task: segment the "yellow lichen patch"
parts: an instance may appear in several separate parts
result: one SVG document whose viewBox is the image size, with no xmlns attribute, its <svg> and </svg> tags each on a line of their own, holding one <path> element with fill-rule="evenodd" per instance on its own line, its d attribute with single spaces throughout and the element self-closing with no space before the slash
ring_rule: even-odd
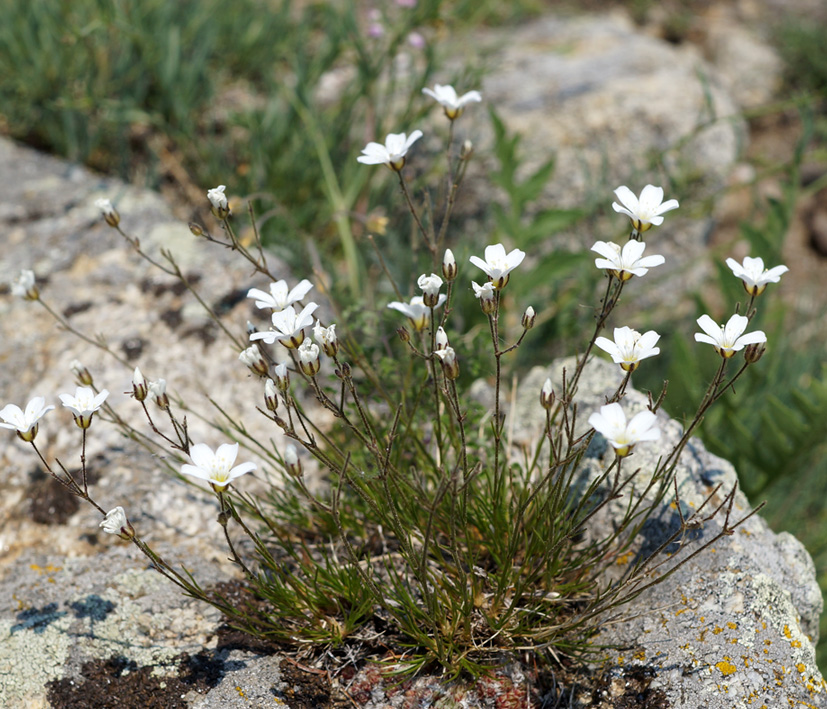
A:
<svg viewBox="0 0 827 709">
<path fill-rule="evenodd" d="M 643 662 L 645 659 L 645 652 L 642 648 L 633 655 L 633 659 L 638 660 L 636 661 Z"/>
<path fill-rule="evenodd" d="M 738 627 L 736 623 L 729 621 L 731 622 L 727 622 L 727 627 L 733 630 L 737 629 L 737 627 Z"/>
<path fill-rule="evenodd" d="M 716 625 L 713 630 L 712 632 L 716 635 L 721 633 L 722 631 L 723 633 L 723 628 L 720 627 Z"/>
<path fill-rule="evenodd" d="M 691 609 L 685 608 L 683 609 L 681 609 L 675 612 L 675 616 L 678 616 L 690 610 Z"/>
<path fill-rule="evenodd" d="M 243 690 L 240 686 L 236 686 L 235 688 L 241 698 L 246 698 L 246 696 Z"/>
<path fill-rule="evenodd" d="M 802 663 L 797 663 L 796 665 L 796 669 L 802 674 L 806 671 L 806 666 Z"/>
<path fill-rule="evenodd" d="M 703 629 L 698 637 L 698 641 L 700 642 L 704 642 L 707 629 Z"/>
<path fill-rule="evenodd" d="M 732 662 L 730 656 L 725 656 L 722 661 L 716 663 L 715 667 L 721 672 L 724 677 L 734 674 L 737 670 L 737 668 Z"/>
<path fill-rule="evenodd" d="M 789 639 L 791 638 L 791 631 L 788 624 L 787 626 L 785 623 L 784 629 L 783 631 L 786 638 Z"/>
<path fill-rule="evenodd" d="M 790 643 L 791 647 L 796 648 L 800 648 L 802 643 L 798 640 L 792 640 Z"/>
<path fill-rule="evenodd" d="M 618 565 L 626 565 L 634 554 L 630 551 L 618 557 L 615 562 Z"/>
<path fill-rule="evenodd" d="M 30 568 L 35 571 L 41 575 L 48 573 L 54 573 L 62 571 L 62 567 L 58 567 L 51 564 L 49 564 L 44 567 L 42 567 L 36 564 L 31 564 Z"/>
<path fill-rule="evenodd" d="M 621 665 L 623 665 L 625 661 L 623 656 L 618 656 L 616 660 L 617 665 L 623 666 Z"/>
</svg>

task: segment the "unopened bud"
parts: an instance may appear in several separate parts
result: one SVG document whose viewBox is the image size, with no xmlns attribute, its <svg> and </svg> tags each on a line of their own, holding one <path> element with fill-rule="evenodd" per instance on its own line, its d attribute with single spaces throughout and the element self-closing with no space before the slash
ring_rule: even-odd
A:
<svg viewBox="0 0 827 709">
<path fill-rule="evenodd" d="M 308 337 L 297 350 L 299 361 L 299 365 L 303 373 L 310 377 L 314 376 L 320 369 L 320 349 L 318 345 L 314 343 Z"/>
<path fill-rule="evenodd" d="M 460 159 L 465 160 L 469 160 L 472 156 L 474 151 L 474 147 L 472 141 L 467 139 L 463 143 L 460 154 Z"/>
<path fill-rule="evenodd" d="M 75 374 L 80 385 L 85 386 L 92 386 L 93 382 L 92 376 L 88 369 L 83 364 L 77 360 L 73 360 L 70 364 L 71 371 Z"/>
<path fill-rule="evenodd" d="M 744 355 L 745 361 L 749 364 L 756 363 L 763 356 L 766 351 L 766 347 L 765 343 L 755 343 L 747 346 L 744 351 Z"/>
<path fill-rule="evenodd" d="M 271 378 L 267 378 L 265 382 L 265 404 L 267 409 L 272 412 L 276 411 L 278 407 L 278 394 L 275 382 Z"/>
<path fill-rule="evenodd" d="M 115 228 L 119 226 L 120 217 L 117 211 L 108 199 L 99 199 L 95 201 L 95 205 L 100 211 L 106 222 L 110 227 Z"/>
<path fill-rule="evenodd" d="M 322 349 L 326 355 L 332 358 L 338 354 L 339 345 L 337 336 L 335 332 L 335 323 L 326 328 L 321 325 L 320 321 L 317 320 L 314 330 L 314 335 L 321 344 Z"/>
<path fill-rule="evenodd" d="M 283 362 L 275 366 L 274 370 L 276 386 L 280 391 L 285 392 L 289 389 L 289 375 L 286 363 Z"/>
<path fill-rule="evenodd" d="M 11 291 L 14 296 L 20 297 L 26 300 L 39 300 L 39 291 L 36 282 L 34 272 L 30 270 L 21 270 L 17 278 L 11 284 Z"/>
<path fill-rule="evenodd" d="M 443 275 L 446 281 L 451 282 L 457 277 L 458 269 L 454 256 L 451 249 L 446 249 L 443 259 L 442 268 Z"/>
<path fill-rule="evenodd" d="M 339 368 L 336 369 L 336 376 L 342 379 L 349 379 L 352 374 L 352 369 L 349 363 L 345 362 L 342 362 Z"/>
<path fill-rule="evenodd" d="M 193 235 L 197 237 L 201 237 L 205 235 L 205 232 L 202 226 L 194 222 L 190 222 L 188 225 L 189 229 Z"/>
<path fill-rule="evenodd" d="M 456 358 L 455 350 L 451 346 L 447 346 L 443 349 L 437 350 L 435 353 L 440 359 L 445 377 L 451 380 L 458 378 L 460 372 L 459 368 L 459 364 Z"/>
<path fill-rule="evenodd" d="M 105 517 L 99 525 L 106 533 L 113 534 L 125 540 L 130 540 L 135 537 L 135 533 L 134 529 L 128 520 L 122 507 L 118 506 L 106 513 Z"/>
<path fill-rule="evenodd" d="M 402 342 L 406 343 L 410 341 L 410 334 L 406 327 L 399 327 L 396 331 L 399 337 Z"/>
<path fill-rule="evenodd" d="M 555 395 L 550 378 L 547 378 L 541 390 L 540 401 L 542 407 L 547 410 L 551 409 L 555 401 Z"/>
<path fill-rule="evenodd" d="M 232 213 L 226 196 L 224 192 L 226 188 L 223 184 L 218 186 L 219 187 L 208 190 L 207 196 L 211 204 L 211 209 L 214 215 L 219 219 L 224 220 Z"/>
<path fill-rule="evenodd" d="M 521 323 L 524 330 L 528 330 L 532 329 L 535 323 L 536 317 L 535 311 L 532 306 L 528 306 L 525 311 L 522 317 Z"/>
<path fill-rule="evenodd" d="M 440 326 L 437 330 L 435 337 L 435 349 L 440 350 L 445 349 L 449 345 L 449 341 L 447 335 L 444 330 L 444 328 Z"/>
<path fill-rule="evenodd" d="M 133 374 L 132 385 L 133 383 L 133 397 L 138 401 L 142 402 L 147 398 L 148 392 L 148 386 L 146 380 L 138 367 L 136 367 Z"/>
<path fill-rule="evenodd" d="M 292 443 L 288 443 L 285 449 L 284 462 L 287 472 L 292 476 L 298 478 L 302 477 L 302 468 L 296 448 Z"/>
</svg>

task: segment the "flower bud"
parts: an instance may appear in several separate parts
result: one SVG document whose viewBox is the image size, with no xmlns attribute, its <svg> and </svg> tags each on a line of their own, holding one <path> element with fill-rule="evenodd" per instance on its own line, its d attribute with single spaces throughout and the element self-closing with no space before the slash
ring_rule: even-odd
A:
<svg viewBox="0 0 827 709">
<path fill-rule="evenodd" d="M 95 201 L 95 206 L 100 210 L 103 217 L 106 222 L 110 227 L 115 228 L 119 226 L 120 217 L 117 211 L 108 199 L 99 199 Z"/>
<path fill-rule="evenodd" d="M 11 284 L 11 291 L 14 296 L 20 297 L 26 300 L 38 300 L 39 296 L 39 291 L 36 284 L 34 272 L 30 270 L 21 270 L 17 278 Z"/>
<path fill-rule="evenodd" d="M 87 368 L 79 361 L 76 359 L 70 363 L 70 368 L 77 378 L 80 385 L 90 387 L 93 383 L 93 379 L 91 374 Z"/>
<path fill-rule="evenodd" d="M 545 381 L 541 390 L 540 401 L 542 407 L 547 410 L 551 409 L 555 401 L 555 395 L 550 378 L 547 378 Z"/>
<path fill-rule="evenodd" d="M 535 311 L 532 306 L 528 306 L 525 311 L 522 317 L 521 323 L 524 330 L 529 330 L 533 328 L 535 323 L 536 317 Z"/>
<path fill-rule="evenodd" d="M 447 335 L 444 330 L 444 328 L 440 326 L 437 330 L 435 337 L 435 349 L 440 350 L 445 349 L 449 345 L 449 341 Z"/>
<path fill-rule="evenodd" d="M 423 292 L 423 304 L 428 307 L 433 308 L 437 306 L 439 302 L 439 291 L 443 283 L 442 279 L 437 275 L 432 273 L 430 276 L 423 274 L 419 277 L 417 283 L 419 287 Z"/>
<path fill-rule="evenodd" d="M 238 359 L 250 369 L 256 376 L 265 377 L 269 374 L 269 366 L 267 362 L 262 356 L 258 346 L 254 344 L 241 352 Z"/>
<path fill-rule="evenodd" d="M 278 407 L 278 394 L 275 382 L 271 378 L 267 378 L 265 382 L 265 404 L 267 409 L 272 412 L 276 411 Z"/>
<path fill-rule="evenodd" d="M 207 197 L 211 204 L 211 210 L 218 219 L 224 220 L 232 213 L 226 196 L 224 193 L 225 189 L 225 185 L 219 185 L 218 187 L 208 190 Z"/>
<path fill-rule="evenodd" d="M 336 376 L 341 379 L 349 379 L 352 374 L 352 368 L 348 362 L 341 362 L 340 367 L 335 370 Z"/>
<path fill-rule="evenodd" d="M 460 160 L 469 160 L 472 156 L 474 152 L 474 148 L 473 144 L 471 140 L 466 139 L 463 144 L 461 149 L 460 156 Z"/>
<path fill-rule="evenodd" d="M 410 334 L 406 327 L 399 327 L 396 331 L 399 337 L 402 342 L 407 343 L 410 341 Z"/>
<path fill-rule="evenodd" d="M 321 326 L 320 320 L 317 320 L 314 330 L 314 335 L 321 344 L 322 348 L 326 355 L 332 358 L 336 356 L 339 348 L 337 336 L 335 332 L 335 324 L 326 328 Z"/>
<path fill-rule="evenodd" d="M 190 222 L 188 225 L 189 229 L 193 235 L 197 237 L 201 237 L 205 235 L 205 232 L 202 226 L 194 222 Z"/>
<path fill-rule="evenodd" d="M 107 512 L 103 520 L 99 525 L 106 533 L 113 534 L 125 540 L 130 540 L 135 537 L 135 533 L 134 529 L 128 520 L 122 507 L 118 506 Z"/>
<path fill-rule="evenodd" d="M 320 366 L 320 348 L 308 338 L 301 345 L 297 351 L 299 359 L 299 365 L 303 373 L 311 377 L 318 373 Z"/>
<path fill-rule="evenodd" d="M 445 280 L 449 282 L 454 280 L 457 276 L 458 272 L 458 268 L 453 254 L 451 249 L 446 249 L 443 259 L 442 270 Z"/>
<path fill-rule="evenodd" d="M 451 346 L 447 346 L 443 349 L 437 350 L 435 353 L 440 359 L 445 377 L 451 380 L 458 378 L 460 372 L 458 362 L 456 358 L 455 350 Z"/>
<path fill-rule="evenodd" d="M 288 443 L 285 449 L 284 462 L 287 472 L 292 476 L 298 478 L 302 477 L 302 468 L 296 448 L 292 443 Z"/>
<path fill-rule="evenodd" d="M 166 383 L 165 379 L 159 379 L 148 384 L 148 394 L 152 399 L 161 409 L 165 410 L 169 409 L 169 399 L 166 393 Z"/>
<path fill-rule="evenodd" d="M 753 364 L 760 360 L 766 351 L 766 345 L 763 343 L 756 343 L 747 345 L 744 351 L 744 355 L 745 361 L 749 364 Z"/>
<path fill-rule="evenodd" d="M 285 392 L 289 389 L 289 375 L 286 363 L 283 362 L 275 366 L 274 370 L 276 386 L 280 391 Z"/>
<path fill-rule="evenodd" d="M 138 367 L 136 367 L 134 371 L 132 380 L 133 386 L 133 397 L 138 401 L 142 402 L 147 398 L 148 392 L 148 386 L 146 380 Z"/>
</svg>

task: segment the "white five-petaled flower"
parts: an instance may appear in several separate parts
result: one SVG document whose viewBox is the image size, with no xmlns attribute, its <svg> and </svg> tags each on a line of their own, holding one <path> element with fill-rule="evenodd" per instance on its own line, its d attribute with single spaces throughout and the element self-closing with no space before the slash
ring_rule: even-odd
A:
<svg viewBox="0 0 827 709">
<path fill-rule="evenodd" d="M 485 261 L 476 256 L 470 256 L 470 262 L 484 271 L 495 289 L 502 289 L 508 282 L 510 272 L 523 261 L 526 253 L 517 248 L 506 254 L 504 245 L 500 243 L 493 245 L 488 245 L 485 249 Z"/>
<path fill-rule="evenodd" d="M 255 303 L 258 308 L 269 308 L 275 311 L 283 310 L 288 306 L 293 304 L 303 299 L 308 292 L 313 288 L 313 284 L 307 279 L 304 279 L 292 289 L 288 291 L 288 286 L 286 280 L 280 280 L 270 284 L 270 294 L 255 288 L 248 290 L 247 297 L 256 299 Z"/>
<path fill-rule="evenodd" d="M 740 278 L 747 293 L 752 296 L 760 295 L 769 283 L 776 283 L 780 281 L 780 277 L 790 269 L 783 264 L 770 269 L 765 269 L 763 258 L 744 257 L 743 265 L 731 258 L 726 259 L 726 263 L 736 277 Z"/>
<path fill-rule="evenodd" d="M 409 137 L 404 133 L 387 135 L 384 145 L 371 141 L 362 151 L 362 155 L 357 158 L 358 162 L 369 165 L 384 164 L 396 171 L 400 171 L 405 163 L 405 156 L 410 148 L 422 135 L 421 130 L 415 130 Z"/>
<path fill-rule="evenodd" d="M 642 334 L 629 327 L 614 328 L 614 341 L 604 337 L 595 338 L 595 344 L 609 354 L 615 363 L 619 364 L 624 371 L 632 372 L 637 368 L 641 360 L 659 354 L 661 350 L 655 346 L 661 336 L 652 330 Z"/>
<path fill-rule="evenodd" d="M 31 270 L 25 269 L 20 271 L 17 278 L 11 282 L 11 289 L 12 295 L 28 300 L 37 300 L 39 296 L 39 292 L 36 284 L 35 273 Z"/>
<path fill-rule="evenodd" d="M 636 444 L 643 441 L 654 441 L 660 437 L 660 431 L 656 424 L 657 416 L 647 409 L 638 413 L 627 423 L 626 417 L 620 404 L 616 402 L 601 407 L 599 413 L 595 412 L 589 417 L 588 422 L 596 431 L 604 436 L 615 450 L 617 457 L 623 457 L 628 456 Z"/>
<path fill-rule="evenodd" d="M 184 464 L 181 468 L 182 473 L 207 481 L 216 492 L 221 492 L 235 479 L 256 469 L 256 463 L 248 462 L 233 466 L 237 457 L 239 447 L 238 443 L 231 444 L 227 443 L 220 445 L 215 452 L 205 443 L 192 445 L 188 454 L 193 464 Z"/>
<path fill-rule="evenodd" d="M 425 305 L 424 301 L 422 296 L 414 296 L 409 303 L 405 303 L 396 301 L 389 303 L 387 307 L 399 311 L 408 317 L 415 330 L 420 331 L 424 329 L 427 325 L 430 312 L 430 307 Z M 448 297 L 444 294 L 440 294 L 437 303 L 433 306 L 434 308 L 442 306 Z"/>
<path fill-rule="evenodd" d="M 312 314 L 319 306 L 312 301 L 297 314 L 295 308 L 291 305 L 281 311 L 274 312 L 271 317 L 273 329 L 265 332 L 257 332 L 250 335 L 251 340 L 263 340 L 269 344 L 279 341 L 286 347 L 290 349 L 297 348 L 303 341 L 305 337 L 304 329 L 314 324 Z"/>
<path fill-rule="evenodd" d="M 207 197 L 211 204 L 212 211 L 218 218 L 223 219 L 227 217 L 231 212 L 225 192 L 226 186 L 224 185 L 220 185 L 207 191 Z"/>
<path fill-rule="evenodd" d="M 27 404 L 24 411 L 14 404 L 7 404 L 0 412 L 0 416 L 3 420 L 0 427 L 15 430 L 20 438 L 27 442 L 33 441 L 38 431 L 39 421 L 47 412 L 55 408 L 53 405 L 45 406 L 45 398 L 39 396 L 31 399 Z"/>
<path fill-rule="evenodd" d="M 616 212 L 626 214 L 631 220 L 633 228 L 639 232 L 647 231 L 651 226 L 661 225 L 664 219 L 661 215 L 679 207 L 678 201 L 674 199 L 663 202 L 664 193 L 662 187 L 658 187 L 648 184 L 643 189 L 639 198 L 626 186 L 620 186 L 614 192 L 621 204 L 613 202 L 612 207 Z"/>
<path fill-rule="evenodd" d="M 489 314 L 493 313 L 496 306 L 495 297 L 495 289 L 492 282 L 488 281 L 481 286 L 472 280 L 471 284 L 476 298 L 479 299 L 481 308 L 484 314 Z"/>
<path fill-rule="evenodd" d="M 127 540 L 132 539 L 135 535 L 134 529 L 127 518 L 124 510 L 120 505 L 107 512 L 104 518 L 99 525 L 106 533 L 117 535 L 121 538 Z"/>
<path fill-rule="evenodd" d="M 93 389 L 89 387 L 77 387 L 75 395 L 65 394 L 58 394 L 63 406 L 70 409 L 73 413 L 76 424 L 83 429 L 89 428 L 94 413 L 100 409 L 109 393 L 105 388 L 96 395 Z"/>
<path fill-rule="evenodd" d="M 591 249 L 605 258 L 595 259 L 595 267 L 607 270 L 614 276 L 623 281 L 629 280 L 633 276 L 644 276 L 650 268 L 663 264 L 666 259 L 661 255 L 653 255 L 641 257 L 646 247 L 645 242 L 630 240 L 622 248 L 613 242 L 597 241 Z"/>
<path fill-rule="evenodd" d="M 749 323 L 749 319 L 745 316 L 734 314 L 725 325 L 721 326 L 715 323 L 709 315 L 703 314 L 697 321 L 698 325 L 703 329 L 706 334 L 700 333 L 695 333 L 694 337 L 696 341 L 711 344 L 720 355 L 725 358 L 730 358 L 747 345 L 767 342 L 766 334 L 760 330 L 744 334 L 745 330 Z"/>
<path fill-rule="evenodd" d="M 429 88 L 423 88 L 422 92 L 436 100 L 443 108 L 446 116 L 452 121 L 459 117 L 468 103 L 481 101 L 481 94 L 477 91 L 469 91 L 459 98 L 453 86 L 436 84 L 433 90 Z"/>
</svg>

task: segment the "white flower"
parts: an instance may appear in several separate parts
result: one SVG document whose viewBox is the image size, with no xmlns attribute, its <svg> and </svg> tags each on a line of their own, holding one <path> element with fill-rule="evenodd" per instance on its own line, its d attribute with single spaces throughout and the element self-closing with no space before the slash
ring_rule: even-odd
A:
<svg viewBox="0 0 827 709">
<path fill-rule="evenodd" d="M 107 533 L 116 535 L 125 540 L 131 539 L 135 536 L 134 529 L 128 521 L 124 510 L 120 505 L 107 512 L 99 526 Z"/>
<path fill-rule="evenodd" d="M 449 345 L 441 349 L 436 349 L 435 354 L 440 358 L 445 376 L 449 379 L 456 379 L 459 375 L 459 365 L 456 359 L 456 354 L 454 349 Z"/>
<path fill-rule="evenodd" d="M 595 267 L 607 270 L 614 276 L 623 281 L 628 280 L 633 276 L 644 276 L 650 268 L 663 264 L 666 259 L 660 255 L 642 256 L 646 246 L 644 242 L 630 240 L 622 248 L 615 243 L 599 241 L 595 243 L 591 250 L 599 254 L 605 258 L 595 259 Z"/>
<path fill-rule="evenodd" d="M 422 92 L 436 100 L 443 107 L 445 114 L 450 120 L 454 120 L 460 116 L 468 102 L 481 102 L 481 94 L 477 91 L 471 91 L 459 97 L 452 85 L 442 85 L 436 84 L 434 89 L 427 88 L 423 88 Z"/>
<path fill-rule="evenodd" d="M 630 217 L 634 229 L 640 232 L 646 231 L 652 226 L 662 225 L 663 219 L 662 214 L 671 210 L 678 208 L 679 204 L 677 200 L 673 199 L 663 202 L 664 193 L 662 188 L 648 184 L 643 189 L 638 199 L 627 186 L 620 186 L 614 192 L 621 204 L 613 202 L 612 207 L 616 212 L 625 214 Z"/>
<path fill-rule="evenodd" d="M 308 376 L 314 376 L 320 370 L 320 349 L 318 345 L 312 342 L 311 338 L 307 338 L 301 344 L 297 350 L 301 370 Z"/>
<path fill-rule="evenodd" d="M 615 450 L 617 457 L 624 457 L 629 455 L 636 444 L 643 441 L 654 441 L 660 437 L 660 431 L 656 424 L 656 415 L 648 410 L 642 411 L 633 417 L 627 424 L 626 417 L 620 404 L 615 402 L 601 407 L 599 413 L 595 412 L 589 417 L 588 422 L 596 431 L 604 436 Z"/>
<path fill-rule="evenodd" d="M 706 334 L 698 333 L 694 335 L 696 341 L 711 344 L 720 355 L 725 358 L 730 358 L 738 351 L 751 344 L 764 343 L 767 339 L 763 331 L 759 331 L 743 334 L 750 321 L 746 316 L 734 314 L 724 326 L 717 325 L 709 315 L 703 314 L 697 321 L 698 325 L 703 329 Z"/>
<path fill-rule="evenodd" d="M 615 363 L 619 364 L 624 371 L 632 372 L 637 368 L 641 360 L 659 354 L 661 349 L 654 346 L 660 338 L 659 334 L 651 330 L 642 335 L 630 327 L 614 328 L 614 342 L 604 337 L 595 338 L 595 344 L 609 354 Z"/>
<path fill-rule="evenodd" d="M 436 305 L 439 299 L 439 291 L 443 283 L 443 279 L 433 273 L 429 276 L 423 274 L 419 277 L 417 282 L 418 286 L 423 292 L 423 301 L 425 305 L 432 307 Z"/>
<path fill-rule="evenodd" d="M 485 251 L 485 261 L 476 256 L 470 256 L 470 262 L 484 271 L 489 278 L 494 288 L 498 290 L 504 287 L 508 282 L 510 272 L 524 260 L 525 253 L 517 248 L 507 254 L 502 243 L 486 246 Z"/>
<path fill-rule="evenodd" d="M 253 344 L 240 353 L 238 359 L 254 373 L 262 377 L 267 376 L 269 369 L 269 365 L 263 357 L 257 345 Z"/>
<path fill-rule="evenodd" d="M 96 200 L 94 204 L 99 209 L 107 224 L 113 227 L 117 227 L 120 221 L 120 217 L 117 211 L 113 206 L 110 200 L 101 198 Z"/>
<path fill-rule="evenodd" d="M 315 303 L 311 302 L 297 315 L 295 308 L 291 305 L 281 311 L 274 312 L 271 317 L 274 329 L 266 332 L 258 332 L 250 335 L 251 340 L 263 340 L 269 344 L 279 341 L 286 347 L 290 349 L 296 348 L 301 344 L 305 337 L 304 329 L 311 326 L 313 322 L 312 314 L 319 306 Z"/>
<path fill-rule="evenodd" d="M 33 441 L 37 433 L 40 419 L 49 411 L 55 409 L 53 405 L 45 406 L 45 398 L 37 396 L 31 399 L 27 404 L 24 411 L 14 404 L 7 404 L 0 412 L 0 417 L 4 422 L 0 423 L 0 427 L 17 431 L 20 438 L 27 442 Z"/>
<path fill-rule="evenodd" d="M 409 304 L 396 301 L 389 303 L 387 307 L 399 311 L 408 317 L 415 330 L 420 331 L 424 329 L 427 325 L 430 312 L 430 308 L 424 304 L 423 296 L 414 296 L 411 300 Z M 441 294 L 434 308 L 439 307 L 444 304 L 447 298 L 446 294 Z"/>
<path fill-rule="evenodd" d="M 181 468 L 181 473 L 208 481 L 216 492 L 221 492 L 235 479 L 256 469 L 256 464 L 249 462 L 240 464 L 233 467 L 239 450 L 239 444 L 221 444 L 215 452 L 207 445 L 202 443 L 191 446 L 189 456 L 193 464 L 184 464 Z"/>
<path fill-rule="evenodd" d="M 304 279 L 288 292 L 288 288 L 286 280 L 280 280 L 270 284 L 270 294 L 255 288 L 248 290 L 247 297 L 256 299 L 255 305 L 259 308 L 269 308 L 275 311 L 280 311 L 285 309 L 286 307 L 303 299 L 308 292 L 313 288 L 313 284 L 309 280 Z"/>
<path fill-rule="evenodd" d="M 148 394 L 157 405 L 163 409 L 169 408 L 169 399 L 166 393 L 166 380 L 160 377 L 158 380 L 150 382 L 148 385 Z"/>
<path fill-rule="evenodd" d="M 770 269 L 765 269 L 763 259 L 759 258 L 744 257 L 743 266 L 731 258 L 726 259 L 726 263 L 736 277 L 741 278 L 745 289 L 751 296 L 760 295 L 769 283 L 776 283 L 780 281 L 780 277 L 789 270 L 785 265 L 780 265 Z"/>
<path fill-rule="evenodd" d="M 493 313 L 495 308 L 495 299 L 494 301 L 495 289 L 493 284 L 490 280 L 481 286 L 475 282 L 471 282 L 476 299 L 479 299 L 481 308 L 484 314 L 488 314 Z"/>
<path fill-rule="evenodd" d="M 314 336 L 321 344 L 323 350 L 328 357 L 335 357 L 338 352 L 338 339 L 335 330 L 336 325 L 334 324 L 327 327 L 323 327 L 318 319 L 313 331 Z"/>
<path fill-rule="evenodd" d="M 96 395 L 91 387 L 78 387 L 74 396 L 67 394 L 58 394 L 63 406 L 70 409 L 73 413 L 75 421 L 79 427 L 84 429 L 90 426 L 93 414 L 100 409 L 109 393 L 105 388 Z"/>
<path fill-rule="evenodd" d="M 15 280 L 11 282 L 11 289 L 12 295 L 28 300 L 37 300 L 39 296 L 39 292 L 36 285 L 35 275 L 33 271 L 24 269 L 20 271 L 19 275 Z"/>
<path fill-rule="evenodd" d="M 207 198 L 212 206 L 213 210 L 219 218 L 222 214 L 225 216 L 230 213 L 230 206 L 228 201 L 227 203 L 227 195 L 224 194 L 224 190 L 227 189 L 226 185 L 218 185 L 218 187 L 214 187 L 210 190 L 207 190 Z"/>
<path fill-rule="evenodd" d="M 362 152 L 363 154 L 357 158 L 358 162 L 369 165 L 384 164 L 396 171 L 400 171 L 405 163 L 405 156 L 410 148 L 422 135 L 421 130 L 415 130 L 409 137 L 405 133 L 395 134 L 389 134 L 386 138 L 385 145 L 374 142 L 369 142 Z"/>
</svg>

